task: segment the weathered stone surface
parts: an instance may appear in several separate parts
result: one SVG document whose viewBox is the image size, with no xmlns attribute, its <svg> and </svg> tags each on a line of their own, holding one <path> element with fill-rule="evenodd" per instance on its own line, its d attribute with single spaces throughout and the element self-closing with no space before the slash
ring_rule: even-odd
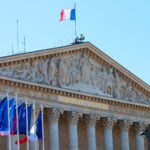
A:
<svg viewBox="0 0 150 150">
<path fill-rule="evenodd" d="M 137 102 L 146 104 L 150 104 L 150 98 L 147 97 L 142 93 L 135 88 L 134 88 L 128 83 L 127 83 L 119 77 L 118 73 L 113 70 L 113 68 L 103 66 L 99 64 L 90 57 L 85 53 L 80 53 L 67 56 L 57 56 L 44 59 L 36 60 L 31 62 L 27 62 L 23 64 L 13 65 L 9 67 L 4 67 L 0 68 L 0 75 L 30 82 L 37 83 L 54 86 L 83 92 L 87 92 L 93 94 L 110 97 L 113 97 L 117 99 L 121 99 L 127 101 Z"/>
</svg>

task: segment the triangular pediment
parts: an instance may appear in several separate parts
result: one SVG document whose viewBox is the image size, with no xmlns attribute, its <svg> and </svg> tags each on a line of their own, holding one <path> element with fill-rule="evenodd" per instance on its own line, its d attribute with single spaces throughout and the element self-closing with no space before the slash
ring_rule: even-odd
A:
<svg viewBox="0 0 150 150">
<path fill-rule="evenodd" d="M 89 43 L 85 43 L 48 50 L 39 51 L 20 55 L 12 56 L 8 57 L 0 58 L 0 76 L 21 80 L 33 83 L 37 83 L 49 86 L 62 88 L 63 89 L 67 89 L 75 91 L 79 91 L 85 93 L 89 93 L 95 95 L 115 98 L 120 100 L 150 104 L 150 96 L 149 98 L 150 91 L 150 87 L 131 73 L 95 47 Z"/>
</svg>

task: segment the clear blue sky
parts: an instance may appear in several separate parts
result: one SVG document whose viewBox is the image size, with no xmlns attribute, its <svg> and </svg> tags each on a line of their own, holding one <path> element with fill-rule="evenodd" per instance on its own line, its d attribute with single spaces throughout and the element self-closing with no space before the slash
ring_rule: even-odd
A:
<svg viewBox="0 0 150 150">
<path fill-rule="evenodd" d="M 84 33 L 87 42 L 88 40 L 122 65 L 129 70 L 135 74 L 150 85 L 150 0 L 81 0 L 76 0 L 77 6 L 77 30 L 78 34 Z M 70 22 L 66 21 L 61 23 L 59 21 L 60 16 L 59 15 L 62 8 L 73 8 L 75 2 L 71 0 L 5 0 L 1 0 L 0 7 L 0 56 L 11 54 L 11 46 L 13 42 L 14 48 L 16 53 L 16 20 L 19 19 L 19 36 L 20 50 L 24 50 L 23 49 L 22 41 L 25 34 L 26 38 L 26 43 L 27 51 L 31 51 L 69 44 L 73 40 L 74 36 L 74 22 Z"/>
</svg>

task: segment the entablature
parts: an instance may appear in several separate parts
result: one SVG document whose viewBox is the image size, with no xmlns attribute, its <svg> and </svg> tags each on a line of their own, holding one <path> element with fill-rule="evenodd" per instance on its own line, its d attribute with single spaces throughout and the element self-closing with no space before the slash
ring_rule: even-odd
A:
<svg viewBox="0 0 150 150">
<path fill-rule="evenodd" d="M 16 93 L 18 91 L 26 91 L 28 90 L 34 92 L 40 92 L 44 93 L 42 95 L 46 94 L 50 95 L 54 95 L 58 97 L 64 98 L 64 96 L 67 100 L 67 97 L 75 100 L 81 100 L 81 99 L 85 101 L 95 102 L 101 104 L 106 104 L 112 107 L 112 106 L 119 107 L 119 109 L 123 108 L 127 108 L 134 109 L 141 111 L 150 111 L 150 105 L 135 103 L 137 102 L 130 102 L 122 100 L 114 99 L 114 98 L 92 95 L 87 93 L 83 93 L 75 91 L 73 91 L 56 87 L 49 86 L 43 85 L 36 83 L 30 83 L 25 81 L 21 81 L 14 79 L 9 79 L 5 77 L 0 77 L 0 81 L 1 89 L 2 87 L 6 87 L 4 89 L 6 91 L 10 88 L 12 88 L 16 89 Z M 93 104 L 95 105 L 92 105 L 92 108 L 94 108 L 97 105 Z M 29 96 L 28 92 L 24 95 Z M 86 107 L 90 107 L 90 104 L 89 106 Z M 36 95 L 33 96 L 36 97 Z M 62 102 L 64 101 L 59 101 Z"/>
</svg>

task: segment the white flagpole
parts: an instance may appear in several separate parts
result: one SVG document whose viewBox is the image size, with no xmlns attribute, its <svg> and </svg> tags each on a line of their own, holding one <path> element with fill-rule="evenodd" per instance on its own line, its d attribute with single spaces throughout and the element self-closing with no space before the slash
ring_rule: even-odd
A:
<svg viewBox="0 0 150 150">
<path fill-rule="evenodd" d="M 35 136 L 36 132 L 36 127 L 34 125 L 34 144 L 35 150 L 36 150 L 36 138 L 35 140 L 36 136 L 35 138 L 36 134 Z M 35 123 L 35 100 L 33 105 L 34 113 L 34 123 L 33 126 Z"/>
<path fill-rule="evenodd" d="M 28 101 L 26 96 L 26 130 L 27 142 L 27 150 L 29 150 L 29 146 L 28 133 Z"/>
<path fill-rule="evenodd" d="M 11 150 L 11 142 L 10 129 L 10 117 L 9 104 L 9 91 L 8 89 L 7 96 L 7 102 L 8 116 L 8 128 L 9 142 L 9 150 Z"/>
<path fill-rule="evenodd" d="M 42 142 L 43 150 L 45 150 L 44 135 L 44 126 L 43 113 L 44 106 L 45 105 L 41 104 L 41 108 L 42 118 L 42 135 L 43 141 Z"/>
<path fill-rule="evenodd" d="M 19 137 L 19 124 L 18 120 L 19 122 L 18 115 L 18 98 L 16 93 L 16 114 L 17 128 L 17 134 L 18 146 L 18 150 L 20 150 L 20 146 Z"/>
</svg>

